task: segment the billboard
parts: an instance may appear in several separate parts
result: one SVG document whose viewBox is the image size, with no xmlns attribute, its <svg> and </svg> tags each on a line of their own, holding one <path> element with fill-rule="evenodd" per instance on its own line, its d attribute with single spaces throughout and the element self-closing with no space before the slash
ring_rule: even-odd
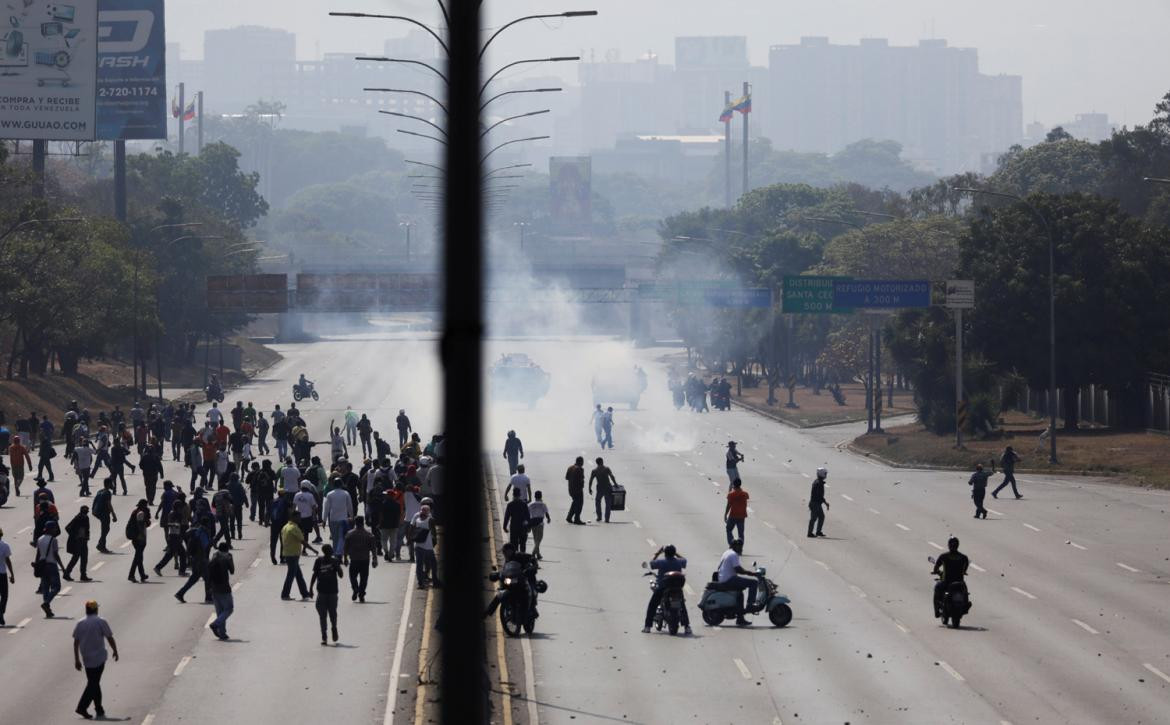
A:
<svg viewBox="0 0 1170 725">
<path fill-rule="evenodd" d="M 98 0 L 97 87 L 97 138 L 105 140 L 165 139 L 167 135 L 164 0 Z"/>
<path fill-rule="evenodd" d="M 250 275 L 219 275 L 207 277 L 207 305 L 209 310 L 238 311 L 257 313 L 272 313 L 287 312 L 288 306 L 287 276 L 283 274 L 252 274 Z"/>
<path fill-rule="evenodd" d="M 97 0 L 69 0 L 68 4 L 48 0 L 22 0 L 8 3 L 8 23 L 0 26 L 0 138 L 36 140 L 94 140 L 96 132 L 95 108 L 96 104 Z"/>
<path fill-rule="evenodd" d="M 296 276 L 296 307 L 304 312 L 354 312 L 377 311 L 431 310 L 438 308 L 441 289 L 441 279 L 434 273 L 357 273 L 325 274 L 301 273 Z"/>
<path fill-rule="evenodd" d="M 549 157 L 550 179 L 550 219 L 555 233 L 572 236 L 587 235 L 591 232 L 592 224 L 591 193 L 591 157 Z"/>
</svg>

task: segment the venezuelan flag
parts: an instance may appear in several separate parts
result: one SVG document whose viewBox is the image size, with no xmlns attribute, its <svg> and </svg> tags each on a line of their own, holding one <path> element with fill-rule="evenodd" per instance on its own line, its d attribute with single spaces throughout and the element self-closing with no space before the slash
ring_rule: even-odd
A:
<svg viewBox="0 0 1170 725">
<path fill-rule="evenodd" d="M 724 108 L 722 112 L 719 117 L 719 123 L 727 123 L 731 121 L 733 117 L 734 111 L 734 104 L 730 104 Z"/>
<path fill-rule="evenodd" d="M 745 114 L 750 113 L 752 109 L 752 100 L 750 95 L 742 97 L 733 103 L 730 109 L 732 111 L 736 111 Z"/>
</svg>

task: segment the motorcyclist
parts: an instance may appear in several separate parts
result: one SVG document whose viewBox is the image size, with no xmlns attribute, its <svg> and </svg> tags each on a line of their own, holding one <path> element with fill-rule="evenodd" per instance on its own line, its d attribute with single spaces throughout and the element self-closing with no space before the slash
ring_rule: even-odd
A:
<svg viewBox="0 0 1170 725">
<path fill-rule="evenodd" d="M 300 373 L 299 377 L 297 385 L 298 385 L 299 389 L 306 393 L 308 393 L 312 388 L 313 382 L 307 379 L 304 373 Z"/>
<path fill-rule="evenodd" d="M 516 579 L 523 577 L 526 582 L 527 591 L 530 598 L 535 596 L 537 586 L 536 573 L 539 566 L 534 556 L 517 550 L 518 549 L 510 542 L 503 545 L 502 549 L 504 564 L 499 574 L 499 579 L 511 578 Z M 485 618 L 492 616 L 500 605 L 507 594 L 506 589 L 500 589 L 493 598 L 484 613 Z"/>
<path fill-rule="evenodd" d="M 216 374 L 211 374 L 208 384 L 208 391 L 212 397 L 217 398 L 222 391 L 222 387 L 218 377 Z"/>
<path fill-rule="evenodd" d="M 736 539 L 731 542 L 730 548 L 722 555 L 719 565 L 717 578 L 718 584 L 727 591 L 737 591 L 737 603 L 736 626 L 750 626 L 751 622 L 744 617 L 745 613 L 754 609 L 759 582 L 758 578 L 754 572 L 744 569 L 740 564 L 740 557 L 743 547 L 743 543 L 741 539 Z M 747 589 L 746 606 L 743 592 Z"/>
<path fill-rule="evenodd" d="M 663 578 L 670 572 L 684 572 L 688 561 L 683 557 L 678 556 L 675 545 L 667 545 L 658 549 L 653 556 L 648 568 L 656 572 L 656 584 L 648 604 L 643 632 L 649 634 L 653 618 L 666 592 L 663 586 Z M 681 612 L 681 621 L 688 635 L 692 634 L 688 615 L 684 605 Z"/>
<path fill-rule="evenodd" d="M 948 541 L 948 551 L 938 557 L 934 565 L 933 572 L 936 576 L 941 574 L 934 588 L 934 601 L 935 617 L 941 617 L 943 597 L 951 584 L 958 583 L 966 592 L 966 586 L 964 580 L 969 564 L 969 559 L 959 551 L 959 540 L 952 536 Z"/>
</svg>

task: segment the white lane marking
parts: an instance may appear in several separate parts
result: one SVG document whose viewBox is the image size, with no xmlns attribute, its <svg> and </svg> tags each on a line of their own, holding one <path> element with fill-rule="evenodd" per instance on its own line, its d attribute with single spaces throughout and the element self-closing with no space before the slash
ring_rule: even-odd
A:
<svg viewBox="0 0 1170 725">
<path fill-rule="evenodd" d="M 817 564 L 823 568 L 827 571 L 830 571 L 830 567 L 825 563 L 822 561 L 818 560 L 814 560 L 816 564 Z"/>
<path fill-rule="evenodd" d="M 80 503 L 86 500 L 86 498 L 84 497 L 80 497 L 76 499 L 75 499 L 74 503 Z"/>
<path fill-rule="evenodd" d="M 775 716 L 772 721 L 772 725 L 783 725 L 783 722 L 779 716 Z"/>
<path fill-rule="evenodd" d="M 250 568 L 258 568 L 261 563 L 262 559 L 258 557 L 250 564 Z"/>
<path fill-rule="evenodd" d="M 877 510 L 872 508 L 868 508 L 868 511 L 876 515 L 880 515 L 881 512 Z"/>
<path fill-rule="evenodd" d="M 141 725 L 151 725 L 154 721 L 155 717 L 154 713 L 148 713 L 142 721 Z"/>
<path fill-rule="evenodd" d="M 13 635 L 22 630 L 25 626 L 31 622 L 31 617 L 26 617 L 15 625 L 15 627 L 8 632 L 9 635 Z"/>
<path fill-rule="evenodd" d="M 106 561 L 99 561 L 91 567 L 91 571 L 95 571 L 101 568 L 105 565 Z"/>
<path fill-rule="evenodd" d="M 644 430 L 643 426 L 639 424 L 636 420 L 630 420 L 630 424 L 634 427 L 639 430 Z"/>
<path fill-rule="evenodd" d="M 1042 531 L 1038 528 L 1030 524 L 1024 522 L 1023 526 L 1031 530 L 1037 532 Z"/>
<path fill-rule="evenodd" d="M 946 551 L 945 547 L 942 546 L 932 541 L 927 541 L 928 545 L 940 551 Z"/>
<path fill-rule="evenodd" d="M 73 587 L 71 586 L 66 586 L 58 592 L 57 596 L 64 596 L 68 595 L 71 591 Z"/>
<path fill-rule="evenodd" d="M 238 591 L 241 586 L 242 586 L 242 582 L 240 581 L 236 581 L 232 586 L 232 591 L 234 592 Z"/>
<path fill-rule="evenodd" d="M 689 467 L 691 467 L 694 465 L 689 461 L 684 461 L 685 465 Z"/>
<path fill-rule="evenodd" d="M 850 588 L 858 597 L 863 599 L 867 597 L 866 593 L 856 585 L 850 585 Z"/>
<path fill-rule="evenodd" d="M 846 494 L 841 494 L 841 497 L 850 502 L 854 501 L 854 499 L 848 495 Z"/>
<path fill-rule="evenodd" d="M 909 628 L 907 627 L 897 619 L 894 619 L 894 622 L 898 629 L 905 634 L 909 634 L 910 632 Z"/>
<path fill-rule="evenodd" d="M 910 532 L 908 531 L 912 530 L 908 527 L 900 523 L 896 523 L 896 526 L 904 531 Z"/>
<path fill-rule="evenodd" d="M 632 522 L 635 527 L 638 528 L 642 528 L 640 522 L 636 520 L 633 520 Z"/>
<path fill-rule="evenodd" d="M 1074 547 L 1082 551 L 1087 550 L 1087 548 L 1075 542 L 1070 541 L 1069 543 Z"/>
<path fill-rule="evenodd" d="M 746 509 L 748 513 L 750 513 L 754 514 L 754 509 L 750 506 Z"/>
<path fill-rule="evenodd" d="M 762 521 L 764 525 L 771 529 L 776 529 L 775 525 L 770 522 L 766 521 Z"/>
<path fill-rule="evenodd" d="M 939 666 L 943 669 L 955 679 L 960 682 L 964 682 L 964 679 L 954 668 L 944 661 L 939 660 Z"/>
<path fill-rule="evenodd" d="M 977 571 L 983 573 L 987 572 L 986 571 L 986 570 L 978 565 L 977 564 L 971 563 L 971 567 Z"/>
<path fill-rule="evenodd" d="M 1033 600 L 1038 598 L 1034 595 L 1017 587 L 1012 586 L 1011 590 L 1021 595 Z"/>
<path fill-rule="evenodd" d="M 657 547 L 656 543 L 653 539 L 649 538 L 645 538 L 646 542 L 652 547 Z"/>
<path fill-rule="evenodd" d="M 124 542 L 118 547 L 124 549 L 130 546 L 132 542 L 128 540 Z"/>
<path fill-rule="evenodd" d="M 786 461 L 781 464 L 786 468 L 790 470 L 793 468 L 791 464 Z"/>
<path fill-rule="evenodd" d="M 174 671 L 172 676 L 179 676 L 184 670 L 192 659 L 192 656 L 184 656 L 179 662 Z"/>
<path fill-rule="evenodd" d="M 676 457 L 681 457 L 679 453 L 677 452 L 672 452 L 671 454 Z"/>
<path fill-rule="evenodd" d="M 1071 621 L 1075 624 L 1089 633 L 1095 635 L 1100 633 L 1095 629 L 1089 625 L 1077 619 L 1073 618 Z"/>
<path fill-rule="evenodd" d="M 810 475 L 806 473 L 802 473 L 802 475 L 806 478 L 811 478 L 811 475 Z M 827 487 L 827 484 L 826 485 Z"/>
<path fill-rule="evenodd" d="M 1170 675 L 1166 674 L 1151 664 L 1145 662 L 1143 665 L 1145 669 L 1146 669 L 1160 678 L 1169 683 L 1170 683 Z"/>
<path fill-rule="evenodd" d="M 391 672 L 388 682 L 386 705 L 383 721 L 383 725 L 392 725 L 394 721 L 394 715 L 396 707 L 396 699 L 400 685 L 399 681 L 400 677 L 406 677 L 405 673 L 400 675 L 405 641 L 413 598 L 412 596 L 413 588 L 409 586 L 404 586 L 404 601 L 401 610 L 400 620 L 396 638 Z M 493 485 L 492 490 L 498 492 Z"/>
<path fill-rule="evenodd" d="M 774 454 L 770 453 L 767 454 L 769 458 L 775 459 L 775 458 Z M 786 463 L 785 465 L 787 465 Z"/>
<path fill-rule="evenodd" d="M 1140 573 L 1140 570 L 1137 569 L 1121 562 L 1116 562 L 1117 566 L 1126 570 L 1132 573 Z"/>
<path fill-rule="evenodd" d="M 742 659 L 738 658 L 733 658 L 733 661 L 740 672 L 744 679 L 751 679 L 752 675 L 750 671 L 745 664 Z"/>
<path fill-rule="evenodd" d="M 995 510 L 988 508 L 987 510 L 991 513 L 998 516 L 1003 516 L 1004 514 Z"/>
<path fill-rule="evenodd" d="M 694 596 L 695 594 L 694 590 L 690 586 L 689 584 L 684 584 L 683 588 L 685 593 L 689 596 Z"/>
<path fill-rule="evenodd" d="M 27 526 L 17 531 L 17 535 L 23 534 L 27 532 L 33 528 L 32 526 Z"/>
</svg>

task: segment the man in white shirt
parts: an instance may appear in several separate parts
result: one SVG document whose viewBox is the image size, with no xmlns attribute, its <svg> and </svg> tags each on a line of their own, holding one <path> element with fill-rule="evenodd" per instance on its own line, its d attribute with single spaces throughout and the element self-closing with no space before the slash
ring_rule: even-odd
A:
<svg viewBox="0 0 1170 725">
<path fill-rule="evenodd" d="M 745 601 L 743 591 L 747 590 L 747 602 L 749 607 L 754 606 L 759 582 L 753 573 L 743 568 L 740 561 L 743 545 L 741 540 L 737 539 L 732 541 L 730 548 L 722 555 L 718 569 L 718 583 L 727 590 L 737 592 L 737 611 L 736 626 L 748 626 L 752 623 L 744 617 L 745 611 Z"/>
<path fill-rule="evenodd" d="M 0 627 L 5 625 L 4 615 L 6 610 L 8 595 L 8 586 L 15 583 L 14 571 L 11 560 L 11 549 L 9 545 L 3 541 L 3 530 L 0 528 Z"/>
<path fill-rule="evenodd" d="M 218 402 L 212 402 L 212 407 L 208 411 L 206 415 L 209 422 L 213 428 L 218 426 L 223 419 L 222 413 L 218 407 Z"/>
<path fill-rule="evenodd" d="M 330 535 L 335 554 L 338 558 L 345 557 L 344 547 L 345 536 L 348 532 L 350 522 L 354 515 L 353 500 L 347 489 L 340 487 L 334 487 L 324 498 L 322 510 L 322 517 L 329 527 Z"/>
<path fill-rule="evenodd" d="M 316 499 L 311 489 L 311 484 L 307 481 L 300 481 L 300 489 L 293 499 L 293 505 L 298 517 L 298 523 L 306 538 L 314 526 L 314 519 L 317 508 Z"/>
<path fill-rule="evenodd" d="M 548 507 L 543 501 L 542 491 L 537 490 L 534 494 L 534 500 L 528 505 L 529 515 L 528 527 L 534 541 L 532 555 L 539 560 L 543 559 L 540 549 L 540 545 L 543 538 L 544 523 L 551 523 L 551 517 Z"/>
<path fill-rule="evenodd" d="M 509 492 L 514 489 L 520 493 L 520 498 L 526 502 L 530 501 L 530 495 L 531 479 L 525 474 L 525 465 L 521 464 L 517 466 L 516 472 L 511 478 L 505 490 L 504 495 L 505 502 L 510 500 Z"/>
<path fill-rule="evenodd" d="M 100 682 L 108 656 L 105 643 L 109 643 L 115 662 L 119 659 L 118 649 L 107 621 L 98 616 L 98 603 L 92 599 L 85 603 L 86 617 L 76 624 L 73 633 L 75 668 L 80 671 L 84 669 L 87 680 L 87 684 L 76 709 L 77 713 L 86 719 L 92 719 L 87 710 L 90 703 L 94 704 L 96 717 L 102 720 L 105 716 Z"/>
<path fill-rule="evenodd" d="M 416 575 L 419 590 L 426 588 L 428 576 L 432 586 L 436 588 L 440 586 L 437 570 L 437 563 L 434 551 L 434 531 L 432 527 L 433 519 L 431 518 L 429 505 L 422 505 L 417 513 L 410 521 L 410 529 L 413 533 L 412 538 L 416 559 Z M 421 535 L 425 530 L 426 536 Z"/>
<path fill-rule="evenodd" d="M 73 449 L 75 470 L 80 480 L 80 496 L 90 496 L 90 491 L 89 486 L 91 467 L 94 459 L 94 451 L 85 437 L 81 437 L 75 445 Z"/>
</svg>

